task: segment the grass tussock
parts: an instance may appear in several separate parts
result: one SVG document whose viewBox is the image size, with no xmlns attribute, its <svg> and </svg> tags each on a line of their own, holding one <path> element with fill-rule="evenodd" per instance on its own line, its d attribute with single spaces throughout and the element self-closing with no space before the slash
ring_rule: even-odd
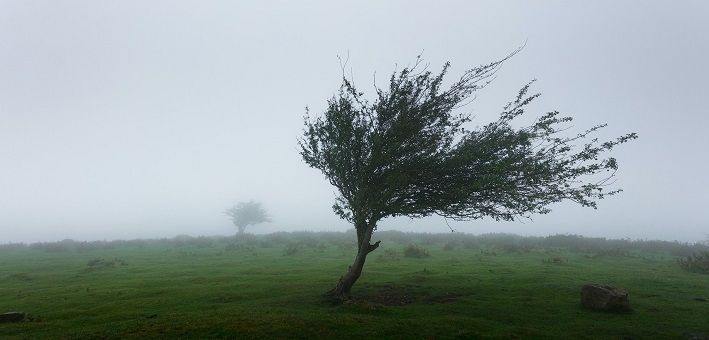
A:
<svg viewBox="0 0 709 340">
<path fill-rule="evenodd" d="M 104 267 L 113 267 L 117 265 L 127 265 L 127 262 L 117 258 L 110 260 L 101 259 L 97 258 L 93 258 L 88 261 L 87 265 L 87 269 L 89 270 L 93 270 L 97 268 Z"/>
</svg>

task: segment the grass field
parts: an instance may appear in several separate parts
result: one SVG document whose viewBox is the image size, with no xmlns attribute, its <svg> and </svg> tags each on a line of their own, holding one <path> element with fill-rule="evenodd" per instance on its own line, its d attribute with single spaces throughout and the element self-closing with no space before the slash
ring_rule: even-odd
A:
<svg viewBox="0 0 709 340">
<path fill-rule="evenodd" d="M 333 286 L 355 256 L 355 236 L 351 233 L 320 233 L 298 232 L 236 238 L 178 237 L 173 239 L 102 242 L 76 242 L 68 240 L 54 243 L 0 245 L 0 312 L 23 311 L 28 314 L 23 322 L 0 324 L 0 339 L 194 338 L 377 338 L 630 339 L 668 339 L 705 338 L 709 336 L 709 301 L 709 275 L 682 270 L 676 259 L 707 249 L 701 246 L 666 242 L 636 242 L 558 235 L 545 238 L 525 238 L 503 234 L 474 236 L 461 234 L 440 235 L 391 232 L 374 233 L 383 245 L 369 256 L 363 274 L 353 290 L 354 300 L 336 305 L 321 296 Z M 628 313 L 604 313 L 586 309 L 580 305 L 580 287 L 593 282 L 627 289 L 633 311 Z M 422 257 L 406 257 L 405 248 L 417 250 Z"/>
</svg>

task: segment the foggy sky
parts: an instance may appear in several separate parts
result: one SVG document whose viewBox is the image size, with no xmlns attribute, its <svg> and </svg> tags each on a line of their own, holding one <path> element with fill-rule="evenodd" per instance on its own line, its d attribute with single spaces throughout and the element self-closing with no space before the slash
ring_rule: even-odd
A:
<svg viewBox="0 0 709 340">
<path fill-rule="evenodd" d="M 620 164 L 616 185 L 625 192 L 599 202 L 598 211 L 566 203 L 552 205 L 552 213 L 514 224 L 484 220 L 448 223 L 456 231 L 473 233 L 508 232 L 524 235 L 577 234 L 595 237 L 700 241 L 709 238 L 705 199 L 709 172 L 707 95 L 709 74 L 709 1 L 513 1 L 369 1 L 351 2 L 319 1 L 50 1 L 0 0 L 0 243 L 62 240 L 99 240 L 231 234 L 237 230 L 222 212 L 239 201 L 260 200 L 275 222 L 246 228 L 250 232 L 264 233 L 282 230 L 345 230 L 351 227 L 330 210 L 336 192 L 319 171 L 310 168 L 301 160 L 296 147 L 306 106 L 317 115 L 341 84 L 340 56 L 347 60 L 346 72 L 353 76 L 360 89 L 372 97 L 374 78 L 382 85 L 393 70 L 411 64 L 420 53 L 434 73 L 450 60 L 449 82 L 461 75 L 464 70 L 500 59 L 526 43 L 524 50 L 503 65 L 496 78 L 467 108 L 475 117 L 473 125 L 483 125 L 494 119 L 525 83 L 537 79 L 531 90 L 543 94 L 525 113 L 526 120 L 555 109 L 574 118 L 572 134 L 601 123 L 610 125 L 596 135 L 602 140 L 637 131 L 640 138 L 613 151 Z M 442 217 L 414 220 L 404 218 L 382 221 L 379 230 L 451 232 Z"/>
</svg>

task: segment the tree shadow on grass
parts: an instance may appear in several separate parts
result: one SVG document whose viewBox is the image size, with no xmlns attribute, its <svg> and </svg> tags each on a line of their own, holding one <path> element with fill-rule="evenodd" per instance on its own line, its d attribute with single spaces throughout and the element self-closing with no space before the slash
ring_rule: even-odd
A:
<svg viewBox="0 0 709 340">
<path fill-rule="evenodd" d="M 374 308 L 388 306 L 402 306 L 414 303 L 424 303 L 429 304 L 448 303 L 458 301 L 461 295 L 454 294 L 432 295 L 428 289 L 419 285 L 408 284 L 404 285 L 398 285 L 390 282 L 383 284 L 377 284 L 363 283 L 360 287 L 368 293 L 352 294 L 346 298 L 342 299 L 332 299 L 326 300 L 334 305 L 345 304 L 366 305 Z"/>
</svg>

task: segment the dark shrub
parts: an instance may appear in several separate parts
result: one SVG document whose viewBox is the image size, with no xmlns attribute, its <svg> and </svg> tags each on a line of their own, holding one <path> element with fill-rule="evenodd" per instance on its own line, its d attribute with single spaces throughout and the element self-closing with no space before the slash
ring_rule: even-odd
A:
<svg viewBox="0 0 709 340">
<path fill-rule="evenodd" d="M 383 254 L 378 255 L 378 260 L 399 260 L 398 252 L 394 249 L 388 248 L 383 251 Z"/>
<path fill-rule="evenodd" d="M 706 274 L 709 274 L 709 251 L 706 251 L 693 255 L 688 256 L 684 259 L 679 259 L 677 260 L 681 268 L 688 271 Z"/>
<path fill-rule="evenodd" d="M 417 245 L 409 245 L 405 247 L 404 246 L 403 252 L 405 257 L 416 258 L 423 258 L 428 257 L 430 256 L 426 249 L 422 248 Z"/>
<path fill-rule="evenodd" d="M 299 248 L 298 244 L 291 242 L 290 242 L 286 244 L 283 250 L 283 255 L 286 256 L 294 255 L 298 253 L 299 249 Z"/>
<path fill-rule="evenodd" d="M 94 258 L 89 260 L 87 264 L 88 270 L 92 270 L 96 268 L 97 267 L 113 267 L 117 264 L 122 265 L 128 265 L 125 261 L 115 258 L 112 260 L 107 260 L 96 258 Z"/>
<path fill-rule="evenodd" d="M 558 257 L 554 257 L 546 259 L 542 259 L 542 262 L 545 263 L 554 263 L 552 264 L 561 263 L 565 262 L 561 259 L 561 258 L 557 256 Z M 568 263 L 568 260 L 567 261 Z"/>
<path fill-rule="evenodd" d="M 513 243 L 507 243 L 502 245 L 502 248 L 505 252 L 510 253 L 528 253 L 532 250 L 531 249 L 530 247 L 525 245 Z"/>
</svg>

